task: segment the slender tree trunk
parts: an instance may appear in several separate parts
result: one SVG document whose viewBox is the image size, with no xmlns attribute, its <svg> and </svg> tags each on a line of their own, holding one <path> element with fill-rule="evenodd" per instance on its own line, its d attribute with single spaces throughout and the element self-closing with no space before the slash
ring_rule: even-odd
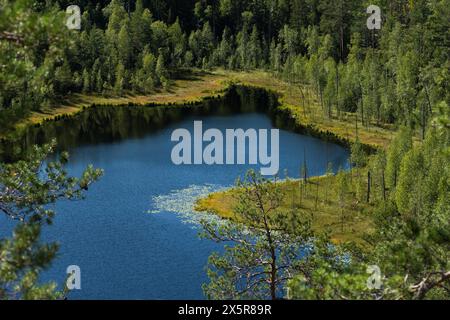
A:
<svg viewBox="0 0 450 320">
<path fill-rule="evenodd" d="M 362 96 L 360 101 L 361 103 L 361 118 L 362 126 L 366 125 L 364 123 L 364 108 L 363 99 Z"/>
<path fill-rule="evenodd" d="M 343 61 L 344 57 L 344 32 L 342 24 L 341 23 L 340 30 L 340 60 Z"/>
<path fill-rule="evenodd" d="M 425 118 L 426 118 L 425 113 L 425 108 L 424 103 L 421 103 L 421 113 L 422 119 L 421 119 L 422 139 L 423 141 L 425 138 L 426 121 Z"/>
<path fill-rule="evenodd" d="M 339 102 L 339 96 L 340 84 L 339 69 L 338 64 L 336 64 L 336 106 L 339 119 L 341 118 L 340 106 Z"/>
<path fill-rule="evenodd" d="M 321 107 L 324 113 L 325 113 L 324 105 L 323 100 L 323 95 L 322 90 L 320 86 L 320 84 L 318 84 L 318 87 L 320 99 Z"/>
<path fill-rule="evenodd" d="M 277 272 L 277 265 L 276 267 L 277 258 L 271 234 L 270 228 L 265 217 L 264 218 L 264 226 L 266 231 L 266 235 L 270 250 L 271 260 L 270 267 L 271 265 L 270 280 L 270 288 L 271 298 L 272 300 L 276 300 L 276 294 Z"/>
<path fill-rule="evenodd" d="M 276 295 L 276 281 L 277 277 L 276 260 L 276 256 L 274 248 L 272 246 L 271 251 L 271 257 L 272 261 L 271 266 L 271 280 L 270 284 L 271 298 L 272 300 L 276 300 L 277 296 Z"/>
<path fill-rule="evenodd" d="M 316 193 L 315 206 L 315 210 L 317 210 L 318 206 L 318 202 L 319 186 L 319 182 L 317 182 L 316 185 Z"/>
</svg>

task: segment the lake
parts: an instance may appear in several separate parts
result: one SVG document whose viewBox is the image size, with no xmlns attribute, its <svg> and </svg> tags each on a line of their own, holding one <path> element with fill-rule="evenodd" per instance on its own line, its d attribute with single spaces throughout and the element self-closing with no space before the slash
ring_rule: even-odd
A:
<svg viewBox="0 0 450 320">
<path fill-rule="evenodd" d="M 288 131 L 272 113 L 277 99 L 259 90 L 238 88 L 232 90 L 221 99 L 206 101 L 201 105 L 184 107 L 98 107 L 87 110 L 76 116 L 31 129 L 21 143 L 23 148 L 34 143 L 41 143 L 56 136 L 61 148 L 70 151 L 71 158 L 67 168 L 70 174 L 78 176 L 89 163 L 105 170 L 105 176 L 89 190 L 86 200 L 74 202 L 61 202 L 56 205 L 57 215 L 53 225 L 44 228 L 44 241 L 58 241 L 61 246 L 58 257 L 41 279 L 64 282 L 67 265 L 78 265 L 81 269 L 81 290 L 70 292 L 69 299 L 204 299 L 201 285 L 208 281 L 205 270 L 208 257 L 212 252 L 223 250 L 221 245 L 198 238 L 198 215 L 192 209 L 196 197 L 233 185 L 236 178 L 255 166 L 243 165 L 173 165 L 171 159 L 171 152 L 175 143 L 170 140 L 174 129 L 185 128 L 192 131 L 194 120 L 202 120 L 204 129 L 215 128 L 222 130 L 239 128 L 270 129 L 280 126 L 280 176 L 286 169 L 289 176 L 298 178 L 301 164 L 306 160 L 309 176 L 325 174 L 327 162 L 332 162 L 335 169 L 348 166 L 349 151 L 344 147 L 309 136 Z M 5 236 L 11 228 L 11 222 L 0 216 L 0 235 Z"/>
</svg>

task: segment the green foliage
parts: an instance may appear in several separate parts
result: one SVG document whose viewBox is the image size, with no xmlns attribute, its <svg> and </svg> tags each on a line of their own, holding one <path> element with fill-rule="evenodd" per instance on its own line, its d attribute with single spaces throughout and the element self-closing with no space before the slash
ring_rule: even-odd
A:
<svg viewBox="0 0 450 320">
<path fill-rule="evenodd" d="M 423 137 L 439 102 L 448 100 L 449 85 L 448 50 L 444 44 L 448 42 L 448 10 L 443 1 L 423 1 L 413 6 L 390 6 L 385 2 L 379 3 L 383 17 L 382 31 L 367 31 L 365 10 L 367 5 L 364 1 L 295 0 L 277 1 L 219 1 L 212 3 L 198 0 L 175 5 L 173 1 L 158 1 L 154 3 L 139 1 L 126 10 L 122 1 L 114 0 L 105 7 L 83 7 L 83 26 L 81 32 L 70 32 L 64 27 L 62 7 L 58 12 L 59 1 L 47 1 L 47 5 L 32 6 L 30 0 L 4 1 L 0 26 L 2 53 L 2 63 L 0 99 L 1 106 L 0 121 L 2 128 L 25 116 L 31 109 L 36 110 L 50 106 L 71 91 L 107 93 L 112 89 L 116 93 L 122 94 L 130 90 L 147 93 L 159 85 L 169 87 L 172 70 L 185 67 L 211 68 L 216 67 L 247 70 L 259 68 L 266 68 L 288 81 L 311 85 L 319 98 L 325 116 L 331 120 L 336 116 L 342 118 L 345 112 L 359 112 L 356 122 L 360 121 L 364 126 L 394 124 L 420 128 Z M 144 55 L 150 53 L 159 61 L 160 49 L 164 52 L 164 75 L 153 74 L 150 78 L 141 68 Z M 116 79 L 119 63 L 123 64 L 123 79 Z M 28 59 L 14 59 L 18 51 Z M 86 75 L 81 74 L 89 72 L 89 87 Z"/>
<path fill-rule="evenodd" d="M 56 290 L 56 284 L 52 283 L 44 284 L 40 284 L 37 282 L 39 273 L 49 267 L 51 261 L 55 258 L 58 247 L 56 244 L 41 244 L 39 240 L 41 229 L 41 225 L 25 223 L 17 226 L 11 239 L 0 239 L 0 300 L 18 299 L 33 300 L 41 299 L 50 300 L 63 298 L 63 293 Z"/>
<path fill-rule="evenodd" d="M 387 159 L 386 176 L 387 186 L 393 190 L 397 185 L 401 162 L 404 156 L 412 147 L 412 134 L 410 130 L 405 127 L 401 127 L 399 132 L 394 138 L 389 146 L 387 154 Z"/>
<path fill-rule="evenodd" d="M 156 82 L 157 84 L 156 73 L 156 60 L 154 55 L 149 52 L 145 52 L 142 61 L 142 65 L 141 69 L 137 71 L 134 80 L 134 88 L 139 92 L 146 93 L 150 93 L 154 88 Z"/>
<path fill-rule="evenodd" d="M 156 65 L 156 70 L 155 70 L 158 81 L 162 84 L 164 88 L 168 89 L 169 85 L 169 77 L 166 65 L 164 54 L 162 50 L 160 50 Z"/>
<path fill-rule="evenodd" d="M 291 280 L 288 287 L 290 299 L 313 300 L 370 300 L 382 298 L 392 300 L 401 298 L 401 293 L 404 289 L 401 284 L 403 280 L 398 277 L 394 277 L 385 282 L 382 288 L 374 290 L 370 288 L 367 284 L 369 274 L 367 273 L 362 264 L 355 264 L 348 261 L 338 263 L 332 260 L 330 256 L 317 262 L 317 267 L 311 273 L 308 278 L 302 276 L 298 276 Z"/>
<path fill-rule="evenodd" d="M 364 150 L 363 146 L 358 138 L 357 138 L 355 142 L 352 144 L 351 149 L 351 161 L 353 165 L 357 168 L 362 168 L 366 166 L 367 162 L 367 156 Z"/>
<path fill-rule="evenodd" d="M 53 150 L 55 146 L 55 141 L 54 143 L 40 147 L 34 147 L 29 156 L 26 160 L 22 160 L 12 164 L 2 164 L 0 167 L 0 210 L 11 218 L 23 222 L 27 221 L 31 222 L 49 219 L 49 223 L 54 216 L 54 212 L 45 206 L 51 204 L 62 198 L 71 200 L 80 198 L 93 182 L 101 176 L 102 171 L 93 169 L 90 165 L 80 179 L 69 177 L 64 167 L 68 160 L 68 153 L 62 153 L 59 160 L 60 161 L 50 162 L 42 170 L 42 165 L 47 157 Z"/>
<path fill-rule="evenodd" d="M 297 299 L 448 299 L 448 285 L 450 281 L 450 233 L 450 203 L 448 195 L 450 194 L 450 157 L 445 151 L 449 144 L 449 127 L 436 129 L 430 129 L 424 142 L 420 145 L 410 146 L 405 150 L 392 155 L 393 150 L 389 149 L 387 160 L 382 152 L 370 160 L 369 168 L 374 173 L 383 173 L 384 168 L 398 167 L 397 187 L 389 190 L 390 197 L 380 196 L 374 199 L 376 231 L 368 239 L 373 245 L 362 254 L 353 250 L 342 253 L 349 258 L 340 265 L 322 255 L 317 255 L 320 259 L 316 269 L 307 277 L 301 273 L 288 283 L 290 298 Z M 366 285 L 369 276 L 365 270 L 370 264 L 380 267 L 380 288 L 372 288 Z M 357 181 L 346 181 L 345 176 L 342 172 L 337 175 L 340 192 L 343 198 Z M 395 143 L 406 142 L 411 138 L 406 130 L 401 130 L 395 139 Z M 374 188 L 384 193 L 383 178 L 373 181 Z"/>
<path fill-rule="evenodd" d="M 120 61 L 117 65 L 116 69 L 115 78 L 114 90 L 115 94 L 120 95 L 122 95 L 127 84 L 127 76 L 125 67 Z"/>
<path fill-rule="evenodd" d="M 58 161 L 47 162 L 47 158 L 53 151 L 56 144 L 54 143 L 40 147 L 35 146 L 27 159 L 11 164 L 0 164 L 0 212 L 17 222 L 11 238 L 0 239 L 0 299 L 57 299 L 63 296 L 62 292 L 57 291 L 55 283 L 41 284 L 38 280 L 39 274 L 50 266 L 57 253 L 58 247 L 57 243 L 43 244 L 39 240 L 43 224 L 52 224 L 55 212 L 48 207 L 61 199 L 72 200 L 82 199 L 92 183 L 100 178 L 102 171 L 89 166 L 82 174 L 80 178 L 69 177 L 64 167 L 68 160 L 68 153 L 62 153 Z"/>
<path fill-rule="evenodd" d="M 449 172 L 450 142 L 449 125 L 450 73 L 448 54 L 450 10 L 447 1 L 378 1 L 383 17 L 382 31 L 370 31 L 366 29 L 365 1 L 296 0 L 274 1 L 138 1 L 126 9 L 122 1 L 114 0 L 105 6 L 83 6 L 82 31 L 69 31 L 64 24 L 65 12 L 59 1 L 2 0 L 0 7 L 0 131 L 6 131 L 32 111 L 41 111 L 59 103 L 63 97 L 73 92 L 125 95 L 130 91 L 148 94 L 158 87 L 170 88 L 171 78 L 179 68 L 192 67 L 207 69 L 218 67 L 241 70 L 266 69 L 293 85 L 310 86 L 319 102 L 327 121 L 354 119 L 357 137 L 359 122 L 375 135 L 378 127 L 400 129 L 385 152 L 367 158 L 359 139 L 352 146 L 353 176 L 340 172 L 336 175 L 343 229 L 347 208 L 361 202 L 367 193 L 367 203 L 375 209 L 376 232 L 369 239 L 373 246 L 369 255 L 343 262 L 348 251 L 335 245 L 335 253 L 329 253 L 329 239 L 316 234 L 315 253 L 298 260 L 297 250 L 309 240 L 308 218 L 299 210 L 298 221 L 285 221 L 286 214 L 276 205 L 280 202 L 277 184 L 251 174 L 237 186 L 244 188 L 235 211 L 251 222 L 248 226 L 226 224 L 221 226 L 205 225 L 209 238 L 234 242 L 223 255 L 210 258 L 210 284 L 204 288 L 210 298 L 280 298 L 280 289 L 290 279 L 289 286 L 293 298 L 375 299 L 386 298 L 448 298 L 449 242 Z M 52 285 L 37 286 L 37 274 L 49 265 L 56 251 L 56 246 L 39 243 L 41 221 L 51 222 L 54 214 L 45 207 L 61 198 L 77 199 L 101 173 L 89 167 L 81 179 L 70 178 L 64 170 L 64 159 L 48 165 L 41 176 L 37 173 L 51 146 L 33 150 L 29 160 L 0 167 L 0 210 L 20 222 L 13 236 L 0 242 L 0 298 L 59 298 Z M 367 263 L 378 264 L 385 275 L 383 288 L 376 292 L 367 289 L 363 282 Z M 273 204 L 272 215 L 266 211 L 268 203 Z M 424 141 L 412 145 L 418 135 Z"/>
<path fill-rule="evenodd" d="M 68 64 L 58 58 L 62 55 L 62 49 L 72 44 L 63 20 L 64 14 L 53 9 L 44 10 L 40 12 L 33 10 L 33 1 L 27 0 L 0 2 L 0 125 L 1 130 L 9 128 L 14 121 L 24 117 L 32 109 L 37 110 L 41 105 L 46 106 L 55 96 L 55 90 L 67 90 L 72 80 Z"/>
<path fill-rule="evenodd" d="M 226 222 L 218 224 L 214 222 L 202 221 L 204 231 L 203 236 L 212 240 L 226 243 L 225 253 L 221 256 L 217 254 L 210 255 L 208 273 L 211 282 L 203 287 L 207 297 L 213 299 L 255 299 L 280 298 L 280 292 L 289 276 L 295 268 L 306 267 L 308 259 L 301 261 L 300 257 L 311 235 L 309 218 L 298 215 L 289 215 L 281 209 L 282 194 L 276 181 L 266 180 L 250 170 L 243 180 L 236 183 L 238 188 L 237 203 L 234 212 L 245 220 L 245 225 Z"/>
</svg>

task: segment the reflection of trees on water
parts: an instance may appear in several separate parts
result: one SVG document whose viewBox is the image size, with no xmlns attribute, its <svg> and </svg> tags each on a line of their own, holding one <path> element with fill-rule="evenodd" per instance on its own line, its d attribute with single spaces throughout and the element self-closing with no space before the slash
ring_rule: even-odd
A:
<svg viewBox="0 0 450 320">
<path fill-rule="evenodd" d="M 56 137 L 58 143 L 58 149 L 66 150 L 82 144 L 91 144 L 118 141 L 125 139 L 142 137 L 149 133 L 158 131 L 169 124 L 175 123 L 189 116 L 226 115 L 271 110 L 275 107 L 277 99 L 274 95 L 262 89 L 251 88 L 239 86 L 232 86 L 222 98 L 212 99 L 206 99 L 199 103 L 183 105 L 157 106 L 152 105 L 144 106 L 127 105 L 123 106 L 92 106 L 75 115 L 58 117 L 54 120 L 48 121 L 40 125 L 33 126 L 25 130 L 23 134 L 14 139 L 0 141 L 0 157 L 7 161 L 15 160 L 32 145 L 45 143 Z"/>
</svg>

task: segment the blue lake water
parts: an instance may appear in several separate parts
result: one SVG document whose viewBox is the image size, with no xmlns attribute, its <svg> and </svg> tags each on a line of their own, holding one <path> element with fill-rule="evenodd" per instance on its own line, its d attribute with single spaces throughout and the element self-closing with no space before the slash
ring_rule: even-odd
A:
<svg viewBox="0 0 450 320">
<path fill-rule="evenodd" d="M 250 167 L 246 165 L 222 165 L 218 166 L 196 165 L 175 166 L 171 161 L 171 149 L 176 144 L 170 141 L 171 133 L 178 128 L 186 128 L 192 132 L 194 120 L 202 120 L 204 129 L 213 128 L 224 129 L 241 128 L 267 129 L 274 128 L 271 119 L 262 112 L 221 116 L 191 116 L 141 137 L 106 143 L 81 145 L 70 149 L 71 157 L 68 168 L 70 174 L 78 176 L 89 163 L 105 170 L 105 176 L 89 190 L 86 200 L 74 202 L 61 202 L 56 205 L 57 215 L 53 225 L 44 229 L 43 240 L 60 242 L 60 251 L 50 270 L 46 271 L 42 280 L 64 281 L 67 265 L 78 265 L 81 269 L 81 290 L 70 292 L 69 299 L 204 299 L 201 285 L 208 281 L 205 271 L 208 257 L 213 251 L 222 251 L 222 246 L 207 240 L 199 240 L 197 224 L 188 221 L 183 211 L 192 204 L 193 199 L 199 193 L 233 185 L 237 176 L 244 174 Z M 332 162 L 336 170 L 340 166 L 347 167 L 348 151 L 342 147 L 314 138 L 280 130 L 280 174 L 286 169 L 290 177 L 299 177 L 300 166 L 306 158 L 309 176 L 325 174 L 327 162 Z M 5 235 L 12 224 L 4 217 L 0 215 L 0 235 Z"/>
</svg>

